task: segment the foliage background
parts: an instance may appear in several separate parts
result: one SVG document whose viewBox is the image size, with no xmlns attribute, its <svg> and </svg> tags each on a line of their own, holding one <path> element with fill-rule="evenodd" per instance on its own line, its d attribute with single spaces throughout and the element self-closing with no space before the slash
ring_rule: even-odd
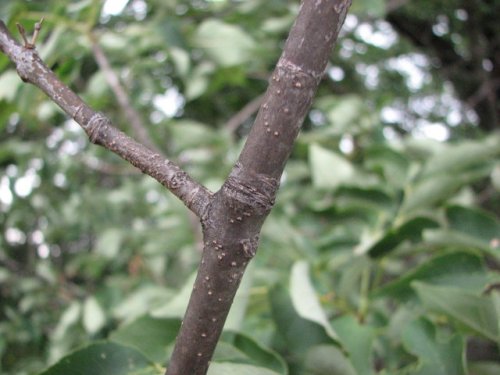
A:
<svg viewBox="0 0 500 375">
<path fill-rule="evenodd" d="M 435 1 L 377 1 L 355 1 L 315 102 L 285 172 L 277 203 L 264 227 L 259 252 L 240 289 L 211 369 L 213 374 L 492 374 L 499 373 L 500 313 L 499 275 L 500 255 L 500 138 L 498 132 L 498 26 L 490 19 L 498 7 L 495 2 Z M 45 374 L 66 373 L 64 356 L 83 345 L 93 344 L 65 358 L 85 364 L 87 373 L 125 374 L 133 370 L 114 365 L 133 360 L 135 372 L 157 374 L 168 357 L 188 298 L 201 247 L 198 224 L 181 204 L 153 181 L 104 150 L 89 145 L 83 132 L 37 90 L 21 81 L 3 54 L 0 59 L 0 372 L 7 374 L 33 374 L 55 363 Z M 263 93 L 299 3 L 279 0 L 218 1 L 130 1 L 114 15 L 103 1 L 1 1 L 0 16 L 13 32 L 18 21 L 31 31 L 33 23 L 45 17 L 38 50 L 55 73 L 97 109 L 105 112 L 127 132 L 133 132 L 93 55 L 91 43 L 97 39 L 126 89 L 134 108 L 139 112 L 155 145 L 211 189 L 217 190 L 235 161 L 253 118 L 233 116 Z M 416 41 L 414 30 L 427 37 Z"/>
</svg>

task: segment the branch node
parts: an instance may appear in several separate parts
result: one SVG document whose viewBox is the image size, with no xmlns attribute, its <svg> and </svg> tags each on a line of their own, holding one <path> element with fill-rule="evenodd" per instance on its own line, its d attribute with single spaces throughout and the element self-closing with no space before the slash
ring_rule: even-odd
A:
<svg viewBox="0 0 500 375">
<path fill-rule="evenodd" d="M 89 140 L 96 145 L 100 137 L 100 130 L 110 124 L 110 120 L 100 112 L 96 112 L 90 119 L 85 129 L 89 137 Z"/>
<path fill-rule="evenodd" d="M 250 180 L 241 176 L 250 175 L 250 172 L 242 172 L 242 166 L 240 162 L 236 162 L 232 172 L 228 177 L 223 187 L 227 194 L 237 201 L 248 210 L 260 215 L 264 215 L 268 213 L 274 204 L 275 196 L 279 186 L 279 181 L 263 174 L 253 174 Z"/>
</svg>

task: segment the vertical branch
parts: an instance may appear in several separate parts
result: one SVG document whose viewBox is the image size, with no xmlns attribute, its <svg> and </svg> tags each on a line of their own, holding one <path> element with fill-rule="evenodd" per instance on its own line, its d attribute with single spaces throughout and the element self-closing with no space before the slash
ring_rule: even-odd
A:
<svg viewBox="0 0 500 375">
<path fill-rule="evenodd" d="M 239 159 L 222 188 L 217 192 L 202 219 L 204 239 L 204 251 L 189 303 L 166 374 L 171 375 L 205 375 L 239 284 L 248 263 L 256 253 L 262 224 L 273 206 L 281 175 L 303 121 L 308 111 L 327 64 L 332 48 L 352 0 L 304 0 L 297 19 L 291 30 L 281 57 L 273 74 L 258 115 Z"/>
</svg>

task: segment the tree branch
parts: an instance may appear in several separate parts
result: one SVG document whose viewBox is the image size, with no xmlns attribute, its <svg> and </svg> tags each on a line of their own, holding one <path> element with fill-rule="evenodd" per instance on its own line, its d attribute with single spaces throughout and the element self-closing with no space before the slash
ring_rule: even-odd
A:
<svg viewBox="0 0 500 375">
<path fill-rule="evenodd" d="M 273 206 L 281 175 L 303 121 L 308 111 L 327 64 L 332 48 L 352 0 L 308 0 L 302 2 L 298 17 L 290 32 L 281 57 L 273 74 L 262 105 L 238 161 L 221 189 L 214 196 L 202 221 L 204 240 L 204 249 L 198 273 L 189 303 L 166 374 L 171 375 L 205 375 L 239 284 L 248 263 L 256 253 L 262 224 Z"/>
<path fill-rule="evenodd" d="M 37 86 L 83 127 L 92 142 L 103 146 L 116 153 L 159 181 L 176 195 L 201 218 L 204 246 L 202 257 L 190 300 L 167 371 L 167 375 L 205 375 L 235 295 L 248 263 L 256 255 L 261 227 L 274 204 L 282 172 L 323 75 L 331 52 L 352 0 L 304 0 L 286 43 L 282 55 L 272 76 L 262 104 L 241 155 L 221 189 L 213 195 L 206 189 L 194 181 L 176 165 L 131 139 L 113 127 L 108 119 L 90 108 L 46 67 L 34 49 L 20 46 L 9 34 L 4 24 L 0 22 L 0 48 L 14 62 L 21 78 Z"/>
<path fill-rule="evenodd" d="M 36 50 L 30 46 L 21 46 L 11 35 L 2 21 L 0 21 L 0 49 L 16 65 L 16 69 L 22 80 L 33 84 L 44 92 L 85 130 L 91 142 L 109 149 L 133 165 L 165 186 L 199 217 L 203 215 L 205 210 L 211 199 L 212 195 L 206 188 L 195 181 L 184 171 L 169 160 L 154 152 L 127 136 L 112 125 L 111 121 L 102 114 L 96 112 L 92 109 L 68 87 L 62 83 L 48 67 L 43 63 Z"/>
</svg>

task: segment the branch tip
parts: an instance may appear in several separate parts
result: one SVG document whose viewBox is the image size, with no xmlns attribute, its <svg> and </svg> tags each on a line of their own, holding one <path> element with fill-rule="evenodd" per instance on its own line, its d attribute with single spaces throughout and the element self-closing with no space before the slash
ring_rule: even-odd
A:
<svg viewBox="0 0 500 375">
<path fill-rule="evenodd" d="M 36 23 L 35 23 L 33 36 L 32 37 L 31 45 L 34 47 L 38 36 L 42 26 L 44 19 L 44 17 L 42 17 L 40 21 Z"/>
<path fill-rule="evenodd" d="M 24 43 L 24 48 L 29 49 L 34 49 L 35 47 L 36 41 L 40 32 L 44 20 L 43 16 L 40 21 L 35 23 L 34 27 L 34 31 L 31 39 L 31 43 L 26 36 L 26 31 L 22 24 L 18 23 L 16 23 L 16 25 Z"/>
</svg>

